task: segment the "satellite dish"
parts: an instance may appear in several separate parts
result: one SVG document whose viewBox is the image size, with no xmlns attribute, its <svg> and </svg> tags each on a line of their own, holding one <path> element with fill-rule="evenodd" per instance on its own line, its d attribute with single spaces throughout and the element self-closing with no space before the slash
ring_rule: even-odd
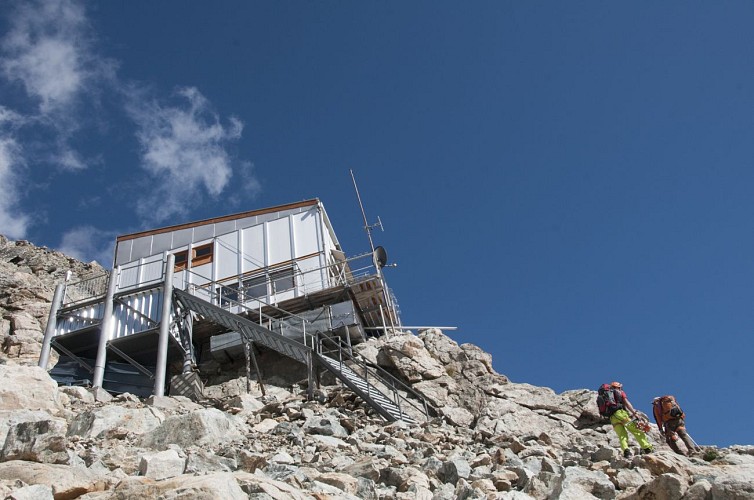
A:
<svg viewBox="0 0 754 500">
<path fill-rule="evenodd" d="M 387 254 L 385 250 L 382 246 L 377 246 L 374 251 L 374 257 L 377 264 L 380 268 L 384 267 L 387 263 Z"/>
</svg>

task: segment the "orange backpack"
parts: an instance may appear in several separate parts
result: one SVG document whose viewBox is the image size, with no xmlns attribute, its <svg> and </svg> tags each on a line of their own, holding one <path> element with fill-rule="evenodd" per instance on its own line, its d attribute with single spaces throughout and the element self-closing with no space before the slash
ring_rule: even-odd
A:
<svg viewBox="0 0 754 500">
<path fill-rule="evenodd" d="M 671 395 L 667 395 L 656 399 L 653 403 L 654 409 L 653 407 L 655 419 L 664 423 L 674 419 L 682 418 L 686 417 L 684 413 L 673 396 Z"/>
</svg>

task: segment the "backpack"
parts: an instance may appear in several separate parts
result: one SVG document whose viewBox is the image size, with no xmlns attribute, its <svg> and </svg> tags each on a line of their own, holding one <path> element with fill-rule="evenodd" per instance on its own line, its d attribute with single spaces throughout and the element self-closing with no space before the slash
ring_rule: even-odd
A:
<svg viewBox="0 0 754 500">
<path fill-rule="evenodd" d="M 667 395 L 655 399 L 653 403 L 654 408 L 653 408 L 656 419 L 664 423 L 674 419 L 684 418 L 686 416 L 672 395 Z"/>
<path fill-rule="evenodd" d="M 613 415 L 616 411 L 624 408 L 622 392 L 620 389 L 613 387 L 608 384 L 602 384 L 598 390 L 597 403 L 600 415 L 606 417 Z"/>
</svg>

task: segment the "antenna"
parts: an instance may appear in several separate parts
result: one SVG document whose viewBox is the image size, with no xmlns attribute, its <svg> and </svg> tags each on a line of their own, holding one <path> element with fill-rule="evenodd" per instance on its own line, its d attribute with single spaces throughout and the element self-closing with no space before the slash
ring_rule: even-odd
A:
<svg viewBox="0 0 754 500">
<path fill-rule="evenodd" d="M 371 233 L 372 229 L 379 226 L 379 227 L 383 232 L 384 230 L 382 223 L 378 215 L 377 219 L 377 223 L 370 225 L 368 223 L 367 218 L 359 192 L 355 177 L 352 169 L 348 169 L 352 178 L 353 184 L 355 189 L 359 204 L 362 214 L 364 222 L 364 228 L 367 234 L 369 240 L 371 252 L 374 253 L 375 249 Z"/>
</svg>

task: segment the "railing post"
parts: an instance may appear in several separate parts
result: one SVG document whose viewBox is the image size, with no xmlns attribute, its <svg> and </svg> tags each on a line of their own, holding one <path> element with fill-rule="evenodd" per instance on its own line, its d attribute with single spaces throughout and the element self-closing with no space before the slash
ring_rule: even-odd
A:
<svg viewBox="0 0 754 500">
<path fill-rule="evenodd" d="M 186 311 L 184 325 L 185 333 L 183 337 L 184 355 L 184 359 L 182 371 L 183 374 L 191 373 L 193 364 L 193 316 L 191 311 Z"/>
<path fill-rule="evenodd" d="M 103 316 L 100 326 L 100 334 L 92 382 L 93 387 L 102 387 L 104 376 L 107 354 L 107 344 L 110 339 L 112 331 L 113 320 L 114 296 L 117 285 L 120 267 L 111 269 L 104 307 Z"/>
<path fill-rule="evenodd" d="M 155 383 L 153 393 L 156 396 L 164 396 L 164 390 L 166 371 L 170 321 L 170 315 L 171 311 L 174 267 L 175 257 L 173 254 L 168 254 L 164 276 L 162 311 L 160 322 L 160 328 L 158 344 L 157 361 L 155 371 Z"/>
<path fill-rule="evenodd" d="M 62 303 L 65 292 L 66 283 L 61 283 L 56 286 L 53 298 L 46 328 L 39 360 L 38 366 L 46 370 L 49 359 L 51 345 L 51 341 L 56 329 L 57 317 L 57 313 Z"/>
</svg>

